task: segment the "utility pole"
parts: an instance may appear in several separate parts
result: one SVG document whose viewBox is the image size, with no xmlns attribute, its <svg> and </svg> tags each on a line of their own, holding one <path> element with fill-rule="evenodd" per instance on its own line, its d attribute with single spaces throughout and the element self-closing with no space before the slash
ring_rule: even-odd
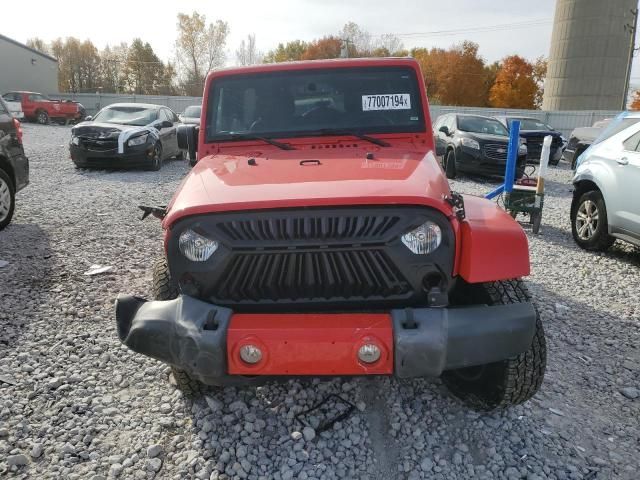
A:
<svg viewBox="0 0 640 480">
<path fill-rule="evenodd" d="M 636 50 L 635 45 L 635 39 L 637 27 L 638 15 L 638 9 L 630 10 L 633 17 L 632 23 L 623 25 L 625 32 L 629 32 L 630 38 L 629 53 L 626 71 L 625 83 L 622 101 L 621 104 L 621 110 L 625 112 L 627 105 L 630 83 L 630 79 L 634 55 Z"/>
</svg>

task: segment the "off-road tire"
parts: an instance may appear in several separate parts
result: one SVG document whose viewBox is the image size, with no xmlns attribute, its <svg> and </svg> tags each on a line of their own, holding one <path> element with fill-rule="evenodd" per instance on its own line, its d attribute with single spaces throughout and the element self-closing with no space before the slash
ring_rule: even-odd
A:
<svg viewBox="0 0 640 480">
<path fill-rule="evenodd" d="M 608 221 L 606 207 L 604 200 L 600 191 L 596 190 L 592 190 L 582 194 L 571 210 L 570 218 L 573 238 L 577 245 L 582 248 L 589 251 L 604 251 L 611 247 L 616 239 L 608 234 Z M 580 237 L 576 224 L 577 217 L 580 207 L 588 200 L 594 203 L 598 214 L 598 220 L 595 231 L 592 237 L 586 240 Z"/>
<path fill-rule="evenodd" d="M 453 150 L 448 150 L 445 156 L 445 174 L 448 179 L 455 179 L 456 175 L 455 154 Z"/>
<path fill-rule="evenodd" d="M 48 125 L 50 120 L 49 116 L 47 112 L 43 110 L 39 110 L 36 114 L 36 122 L 42 125 Z"/>
<path fill-rule="evenodd" d="M 172 300 L 178 297 L 179 293 L 179 286 L 172 280 L 166 259 L 167 258 L 163 257 L 155 261 L 153 268 L 153 283 L 152 292 L 155 300 Z M 211 390 L 212 387 L 205 385 L 189 376 L 188 373 L 173 366 L 170 366 L 171 369 L 170 380 L 186 397 L 197 397 Z"/>
<path fill-rule="evenodd" d="M 15 208 L 15 188 L 12 180 L 5 170 L 0 169 L 0 200 L 4 208 L 0 212 L 0 231 L 10 224 Z"/>
<path fill-rule="evenodd" d="M 538 314 L 536 312 L 536 329 L 529 349 L 521 354 L 506 360 L 476 367 L 463 368 L 444 372 L 442 376 L 443 382 L 454 395 L 474 409 L 484 411 L 507 407 L 525 402 L 535 395 L 542 383 L 546 367 L 546 343 L 543 327 Z M 490 305 L 511 304 L 531 301 L 531 297 L 522 280 L 506 280 L 477 285 L 478 298 L 474 301 L 483 301 Z"/>
</svg>

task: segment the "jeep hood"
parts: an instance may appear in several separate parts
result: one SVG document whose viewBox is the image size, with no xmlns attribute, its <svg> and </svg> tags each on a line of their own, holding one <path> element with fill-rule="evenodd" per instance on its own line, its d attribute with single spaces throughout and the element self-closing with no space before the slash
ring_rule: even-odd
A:
<svg viewBox="0 0 640 480">
<path fill-rule="evenodd" d="M 432 206 L 447 215 L 451 215 L 451 207 L 443 200 L 450 190 L 441 168 L 432 152 L 409 152 L 405 149 L 391 147 L 378 149 L 331 148 L 270 152 L 255 151 L 244 155 L 214 155 L 202 158 L 184 180 L 171 202 L 162 226 L 169 228 L 178 220 L 187 216 L 215 212 L 277 208 L 346 205 L 398 204 Z M 367 152 L 374 152 L 374 159 L 367 159 Z"/>
</svg>

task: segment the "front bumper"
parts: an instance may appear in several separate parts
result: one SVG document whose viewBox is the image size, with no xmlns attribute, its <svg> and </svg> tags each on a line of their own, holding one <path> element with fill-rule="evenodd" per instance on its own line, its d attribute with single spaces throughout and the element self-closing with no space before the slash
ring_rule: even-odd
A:
<svg viewBox="0 0 640 480">
<path fill-rule="evenodd" d="M 497 176 L 504 177 L 506 166 L 506 160 L 495 159 L 488 157 L 481 151 L 465 147 L 461 147 L 456 150 L 456 168 L 460 171 L 464 173 L 474 174 L 488 176 Z M 526 154 L 520 154 L 516 160 L 517 170 L 523 170 L 526 163 Z"/>
<path fill-rule="evenodd" d="M 151 165 L 152 161 L 149 155 L 152 153 L 153 145 L 147 144 L 135 147 L 130 147 L 126 146 L 124 153 L 118 153 L 117 148 L 106 150 L 92 150 L 79 145 L 69 144 L 71 158 L 76 165 L 80 167 L 109 168 L 126 168 L 147 167 Z"/>
<path fill-rule="evenodd" d="M 533 305 L 529 303 L 489 306 L 484 305 L 456 308 L 424 308 L 392 310 L 386 313 L 319 314 L 236 314 L 231 310 L 183 295 L 172 301 L 148 301 L 134 296 L 119 296 L 116 302 L 116 320 L 119 339 L 132 350 L 179 368 L 204 383 L 214 385 L 244 383 L 258 377 L 262 379 L 277 376 L 394 374 L 400 378 L 437 376 L 446 370 L 491 363 L 512 357 L 527 350 L 534 335 L 536 315 Z M 245 364 L 238 356 L 239 347 L 246 344 L 258 345 L 263 352 L 263 360 L 256 365 Z M 358 348 L 365 343 L 375 343 L 381 350 L 380 359 L 373 364 L 363 364 L 357 357 Z"/>
</svg>

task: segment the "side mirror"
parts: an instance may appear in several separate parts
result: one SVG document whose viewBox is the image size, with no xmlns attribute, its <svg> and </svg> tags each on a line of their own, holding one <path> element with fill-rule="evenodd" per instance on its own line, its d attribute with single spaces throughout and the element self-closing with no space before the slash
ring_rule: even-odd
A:
<svg viewBox="0 0 640 480">
<path fill-rule="evenodd" d="M 439 128 L 439 131 L 443 133 L 447 136 L 450 136 L 450 132 L 447 126 L 444 125 Z"/>
<path fill-rule="evenodd" d="M 90 121 L 94 118 L 90 115 L 88 117 L 87 115 L 84 119 L 84 121 Z"/>
<path fill-rule="evenodd" d="M 173 123 L 167 120 L 165 120 L 160 123 L 160 128 L 169 128 L 173 127 Z"/>
<path fill-rule="evenodd" d="M 195 165 L 197 160 L 196 157 L 198 146 L 199 127 L 195 125 L 179 125 L 177 129 L 177 137 L 179 149 L 188 151 L 191 166 Z"/>
</svg>

